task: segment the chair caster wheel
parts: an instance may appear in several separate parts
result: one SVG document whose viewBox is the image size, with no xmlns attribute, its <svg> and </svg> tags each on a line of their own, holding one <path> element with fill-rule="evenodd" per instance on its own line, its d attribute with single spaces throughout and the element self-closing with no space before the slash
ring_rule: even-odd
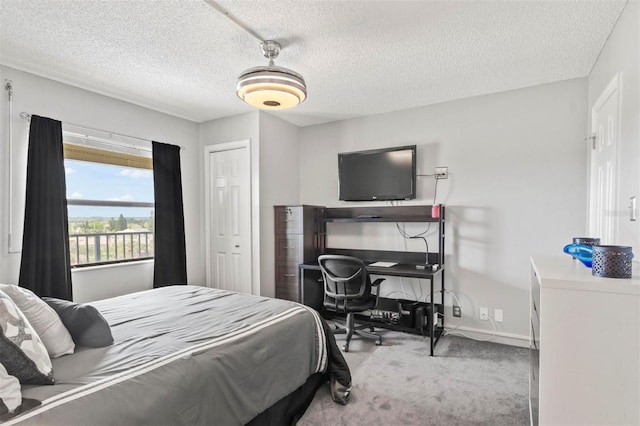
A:
<svg viewBox="0 0 640 426">
<path fill-rule="evenodd" d="M 344 352 L 348 352 L 349 351 L 349 347 L 347 345 L 343 345 L 342 348 L 342 349 Z"/>
<path fill-rule="evenodd" d="M 370 332 L 374 332 L 375 331 L 374 327 L 370 326 L 369 329 Z"/>
<path fill-rule="evenodd" d="M 382 344 L 381 340 L 376 340 L 375 345 L 377 346 L 381 346 L 381 342 Z"/>
</svg>

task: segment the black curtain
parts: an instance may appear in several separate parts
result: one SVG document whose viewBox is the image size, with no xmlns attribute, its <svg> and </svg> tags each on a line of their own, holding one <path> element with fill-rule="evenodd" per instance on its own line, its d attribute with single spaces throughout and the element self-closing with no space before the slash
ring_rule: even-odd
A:
<svg viewBox="0 0 640 426">
<path fill-rule="evenodd" d="M 187 284 L 186 261 L 186 252 L 180 158 L 180 146 L 153 142 L 152 146 L 155 208 L 154 243 L 155 248 L 154 263 L 154 288 L 170 285 Z"/>
<path fill-rule="evenodd" d="M 19 281 L 19 285 L 31 290 L 38 295 L 72 300 L 72 289 L 70 263 L 66 187 L 61 122 L 48 118 L 32 115 L 30 122 L 26 187 L 24 227 Z"/>
</svg>

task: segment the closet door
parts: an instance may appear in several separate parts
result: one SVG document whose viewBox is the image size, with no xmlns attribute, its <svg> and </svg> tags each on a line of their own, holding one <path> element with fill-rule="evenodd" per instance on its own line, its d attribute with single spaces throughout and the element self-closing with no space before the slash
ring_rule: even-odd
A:
<svg viewBox="0 0 640 426">
<path fill-rule="evenodd" d="M 251 294 L 252 290 L 250 175 L 250 159 L 248 146 L 209 152 L 207 160 L 208 177 L 207 184 L 207 233 L 207 284 L 211 287 Z"/>
<path fill-rule="evenodd" d="M 591 112 L 592 128 L 590 195 L 589 228 L 589 234 L 595 237 L 600 238 L 603 244 L 618 244 L 618 229 L 620 217 L 618 202 L 618 181 L 619 169 L 618 165 L 619 113 L 619 93 L 618 84 L 619 78 L 616 76 L 600 96 L 594 105 Z"/>
</svg>

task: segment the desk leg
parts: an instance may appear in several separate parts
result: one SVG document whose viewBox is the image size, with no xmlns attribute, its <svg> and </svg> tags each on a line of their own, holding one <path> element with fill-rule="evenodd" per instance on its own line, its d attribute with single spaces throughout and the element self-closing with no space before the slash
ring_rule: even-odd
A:
<svg viewBox="0 0 640 426">
<path fill-rule="evenodd" d="M 441 332 L 443 333 L 444 332 L 446 315 L 445 314 L 446 310 L 445 305 L 445 270 L 443 269 L 440 276 L 441 282 L 441 301 L 443 309 L 442 322 Z"/>
<path fill-rule="evenodd" d="M 298 303 L 304 304 L 305 297 L 304 292 L 304 270 L 299 264 L 298 269 L 298 291 L 299 299 Z"/>
<path fill-rule="evenodd" d="M 430 356 L 434 356 L 434 341 L 436 326 L 436 322 L 437 314 L 435 310 L 434 297 L 434 280 L 432 276 L 430 279 L 430 306 L 431 310 L 430 311 L 431 319 L 430 324 L 431 322 L 430 333 Z"/>
<path fill-rule="evenodd" d="M 299 267 L 299 276 L 298 285 L 300 297 L 300 303 L 313 308 L 319 312 L 323 311 L 324 288 L 321 272 L 318 270 L 310 269 Z"/>
</svg>

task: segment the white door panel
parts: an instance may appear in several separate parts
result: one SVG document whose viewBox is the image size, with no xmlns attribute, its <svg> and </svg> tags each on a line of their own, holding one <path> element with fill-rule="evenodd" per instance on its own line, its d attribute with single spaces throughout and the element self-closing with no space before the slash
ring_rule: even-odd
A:
<svg viewBox="0 0 640 426">
<path fill-rule="evenodd" d="M 247 293 L 252 293 L 251 243 L 250 180 L 250 162 L 249 149 L 245 147 L 220 151 L 208 152 L 209 198 L 208 220 L 209 226 L 209 246 L 207 252 L 211 258 L 207 259 L 208 285 L 218 288 Z"/>
<path fill-rule="evenodd" d="M 222 288 L 221 286 L 227 281 L 226 276 L 226 253 L 217 253 L 215 267 L 213 286 L 217 288 Z"/>
<path fill-rule="evenodd" d="M 617 161 L 619 98 L 617 77 L 605 90 L 592 109 L 592 126 L 595 142 L 592 150 L 591 161 L 589 236 L 601 238 L 602 244 L 616 244 L 617 238 L 617 231 L 619 216 L 617 212 Z"/>
</svg>

